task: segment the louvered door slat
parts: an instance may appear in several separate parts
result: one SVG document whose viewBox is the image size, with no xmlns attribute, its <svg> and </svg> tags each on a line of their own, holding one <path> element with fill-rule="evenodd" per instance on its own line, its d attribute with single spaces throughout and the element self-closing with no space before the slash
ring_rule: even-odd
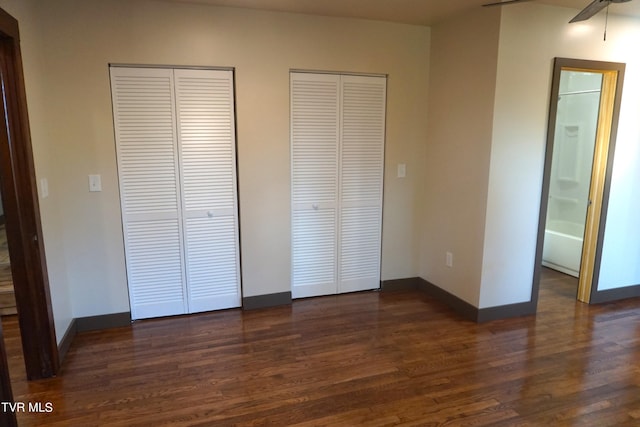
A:
<svg viewBox="0 0 640 427">
<path fill-rule="evenodd" d="M 352 76 L 342 76 L 342 99 L 340 215 L 339 266 L 338 292 L 348 292 L 378 288 L 380 284 L 380 267 L 384 154 L 386 94 L 386 78 L 380 77 Z"/>
<path fill-rule="evenodd" d="M 126 261 L 132 317 L 136 319 L 185 313 L 185 295 L 179 207 L 180 198 L 177 179 L 178 164 L 175 143 L 175 122 L 172 74 L 170 70 L 121 68 L 112 67 L 111 72 L 112 94 L 125 244 Z"/>
<path fill-rule="evenodd" d="M 235 137 L 233 104 L 233 80 L 231 71 L 205 70 L 175 70 L 176 98 L 178 125 L 178 141 L 182 174 L 182 184 L 185 236 L 186 270 L 188 289 L 189 312 L 196 312 L 240 306 L 240 280 L 235 158 Z"/>
<path fill-rule="evenodd" d="M 292 189 L 292 294 L 294 298 L 337 293 L 337 207 L 338 173 L 339 95 L 339 76 L 298 73 L 291 73 L 291 125 Z"/>
</svg>

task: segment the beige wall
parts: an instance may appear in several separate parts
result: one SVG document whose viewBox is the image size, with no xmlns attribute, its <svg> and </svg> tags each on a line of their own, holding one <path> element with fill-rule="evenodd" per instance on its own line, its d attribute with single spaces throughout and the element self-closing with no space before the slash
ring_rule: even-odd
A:
<svg viewBox="0 0 640 427">
<path fill-rule="evenodd" d="M 478 11 L 446 21 L 432 28 L 431 64 L 429 91 L 429 118 L 424 199 L 424 213 L 420 276 L 480 309 L 530 301 L 531 296 L 543 169 L 553 57 L 563 57 L 622 62 L 627 64 L 604 242 L 599 290 L 610 289 L 640 284 L 640 271 L 637 261 L 640 250 L 640 227 L 634 213 L 639 209 L 640 155 L 640 133 L 637 119 L 640 106 L 637 45 L 640 41 L 640 21 L 631 18 L 609 17 L 607 40 L 603 41 L 604 15 L 599 15 L 585 23 L 568 25 L 568 21 L 576 14 L 576 10 L 531 3 L 505 7 L 498 13 Z M 453 268 L 445 267 L 445 254 L 448 250 L 454 254 Z"/>
<path fill-rule="evenodd" d="M 492 123 L 498 48 L 500 12 L 497 8 L 477 10 L 436 25 L 432 29 L 431 66 L 429 93 L 428 136 L 425 181 L 423 194 L 424 213 L 421 255 L 421 277 L 475 306 L 479 302 L 484 230 L 492 130 Z M 449 250 L 453 255 L 453 267 L 445 267 L 445 254 Z"/>
<path fill-rule="evenodd" d="M 426 139 L 425 117 L 429 59 L 430 29 L 422 27 L 360 20 L 308 16 L 145 0 L 91 0 L 27 1 L 34 9 L 28 14 L 23 12 L 25 0 L 5 0 L 0 3 L 9 12 L 15 11 L 23 32 L 26 79 L 37 175 L 48 179 L 51 195 L 43 201 L 42 211 L 54 299 L 69 299 L 68 308 L 55 304 L 56 323 L 67 324 L 70 316 L 79 317 L 128 311 L 128 305 L 108 72 L 108 63 L 228 66 L 236 68 L 239 180 L 244 297 L 290 290 L 290 230 L 289 207 L 290 183 L 288 73 L 291 68 L 389 74 L 384 213 L 382 279 L 418 276 L 419 240 L 415 232 L 421 221 L 419 215 L 424 147 Z M 102 174 L 103 192 L 88 193 L 87 174 Z M 395 178 L 396 163 L 407 163 L 407 179 Z"/>
</svg>

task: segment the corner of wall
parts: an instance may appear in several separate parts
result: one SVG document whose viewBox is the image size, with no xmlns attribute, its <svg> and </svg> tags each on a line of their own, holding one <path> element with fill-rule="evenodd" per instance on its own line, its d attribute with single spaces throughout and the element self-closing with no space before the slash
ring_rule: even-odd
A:
<svg viewBox="0 0 640 427">
<path fill-rule="evenodd" d="M 426 149 L 426 171 L 424 179 L 423 202 L 424 217 L 421 239 L 420 277 L 473 306 L 479 306 L 491 148 L 500 20 L 501 14 L 497 9 L 478 8 L 470 13 L 452 18 L 433 27 L 431 48 L 428 121 L 428 139 Z"/>
</svg>

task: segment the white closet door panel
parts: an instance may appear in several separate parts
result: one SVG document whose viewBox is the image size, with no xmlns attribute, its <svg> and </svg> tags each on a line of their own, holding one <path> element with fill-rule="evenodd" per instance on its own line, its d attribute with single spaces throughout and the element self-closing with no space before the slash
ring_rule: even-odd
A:
<svg viewBox="0 0 640 427">
<path fill-rule="evenodd" d="M 337 290 L 336 283 L 336 262 L 337 258 L 336 235 L 336 209 L 325 209 L 323 210 L 306 210 L 294 211 L 292 219 L 292 251 L 293 255 L 292 266 L 292 297 L 297 298 L 321 295 L 335 294 Z"/>
<path fill-rule="evenodd" d="M 374 201 L 381 204 L 384 163 L 385 109 L 386 79 L 379 77 L 344 76 L 342 83 L 343 102 L 342 113 L 341 178 L 341 202 L 347 202 Z"/>
<path fill-rule="evenodd" d="M 125 215 L 136 213 L 163 212 L 177 213 L 178 205 L 176 174 L 176 156 L 174 142 L 175 135 L 173 106 L 172 101 L 171 76 L 164 73 L 156 73 L 152 76 L 128 75 L 137 71 L 132 69 L 112 69 L 112 79 L 118 151 L 119 169 L 123 211 Z"/>
<path fill-rule="evenodd" d="M 338 292 L 347 292 L 377 288 L 380 286 L 382 199 L 384 158 L 386 87 L 386 79 L 382 77 L 342 76 L 341 138 L 340 179 L 340 215 Z"/>
<path fill-rule="evenodd" d="M 192 313 L 239 306 L 241 302 L 238 287 L 239 280 L 236 249 L 237 247 L 235 227 L 235 219 L 232 215 L 225 217 L 203 218 L 186 219 L 187 258 L 189 285 L 189 308 Z"/>
<path fill-rule="evenodd" d="M 338 181 L 338 152 L 339 112 L 339 76 L 298 73 L 291 73 L 291 128 L 292 150 L 292 202 L 295 208 L 311 209 L 315 205 L 322 203 L 335 207 Z"/>
<path fill-rule="evenodd" d="M 183 205 L 185 224 L 186 273 L 188 286 L 189 312 L 196 312 L 240 306 L 240 279 L 235 156 L 235 130 L 233 104 L 233 80 L 231 71 L 205 70 L 175 70 L 177 115 L 178 121 L 178 143 L 181 161 Z"/>
<path fill-rule="evenodd" d="M 340 281 L 339 292 L 349 292 L 380 288 L 380 240 L 381 218 L 379 205 L 371 207 L 365 207 L 343 208 L 341 212 L 341 246 Z"/>
<path fill-rule="evenodd" d="M 235 136 L 233 106 L 233 83 L 231 71 L 199 70 L 176 70 L 176 90 L 178 110 L 179 138 L 183 176 L 184 199 L 186 211 L 208 209 L 213 207 L 234 209 L 236 205 L 235 178 Z"/>
<path fill-rule="evenodd" d="M 181 249 L 178 220 L 168 220 L 144 221 L 129 223 L 127 227 L 127 265 L 132 315 L 132 319 L 137 319 L 182 314 L 186 312 L 183 290 L 183 281 L 181 261 Z"/>
<path fill-rule="evenodd" d="M 337 201 L 338 179 L 339 95 L 340 76 L 334 75 L 322 75 L 302 73 L 291 73 L 291 132 L 292 184 L 292 296 L 296 298 L 337 293 Z"/>
<path fill-rule="evenodd" d="M 172 70 L 114 67 L 110 69 L 112 93 L 125 246 L 132 318 L 136 319 L 184 313 L 186 309 L 184 300 L 185 288 L 181 242 L 180 194 L 177 178 L 178 160 L 175 142 L 176 135 Z"/>
</svg>

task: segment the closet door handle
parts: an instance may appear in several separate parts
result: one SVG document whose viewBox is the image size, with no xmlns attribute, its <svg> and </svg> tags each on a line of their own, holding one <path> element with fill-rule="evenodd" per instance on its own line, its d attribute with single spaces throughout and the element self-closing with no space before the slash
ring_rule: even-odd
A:
<svg viewBox="0 0 640 427">
<path fill-rule="evenodd" d="M 315 210 L 318 210 L 319 207 L 318 204 L 312 204 L 312 208 Z"/>
<path fill-rule="evenodd" d="M 214 217 L 214 213 L 212 211 L 208 211 L 207 214 L 207 215 L 209 218 L 213 218 Z"/>
</svg>

